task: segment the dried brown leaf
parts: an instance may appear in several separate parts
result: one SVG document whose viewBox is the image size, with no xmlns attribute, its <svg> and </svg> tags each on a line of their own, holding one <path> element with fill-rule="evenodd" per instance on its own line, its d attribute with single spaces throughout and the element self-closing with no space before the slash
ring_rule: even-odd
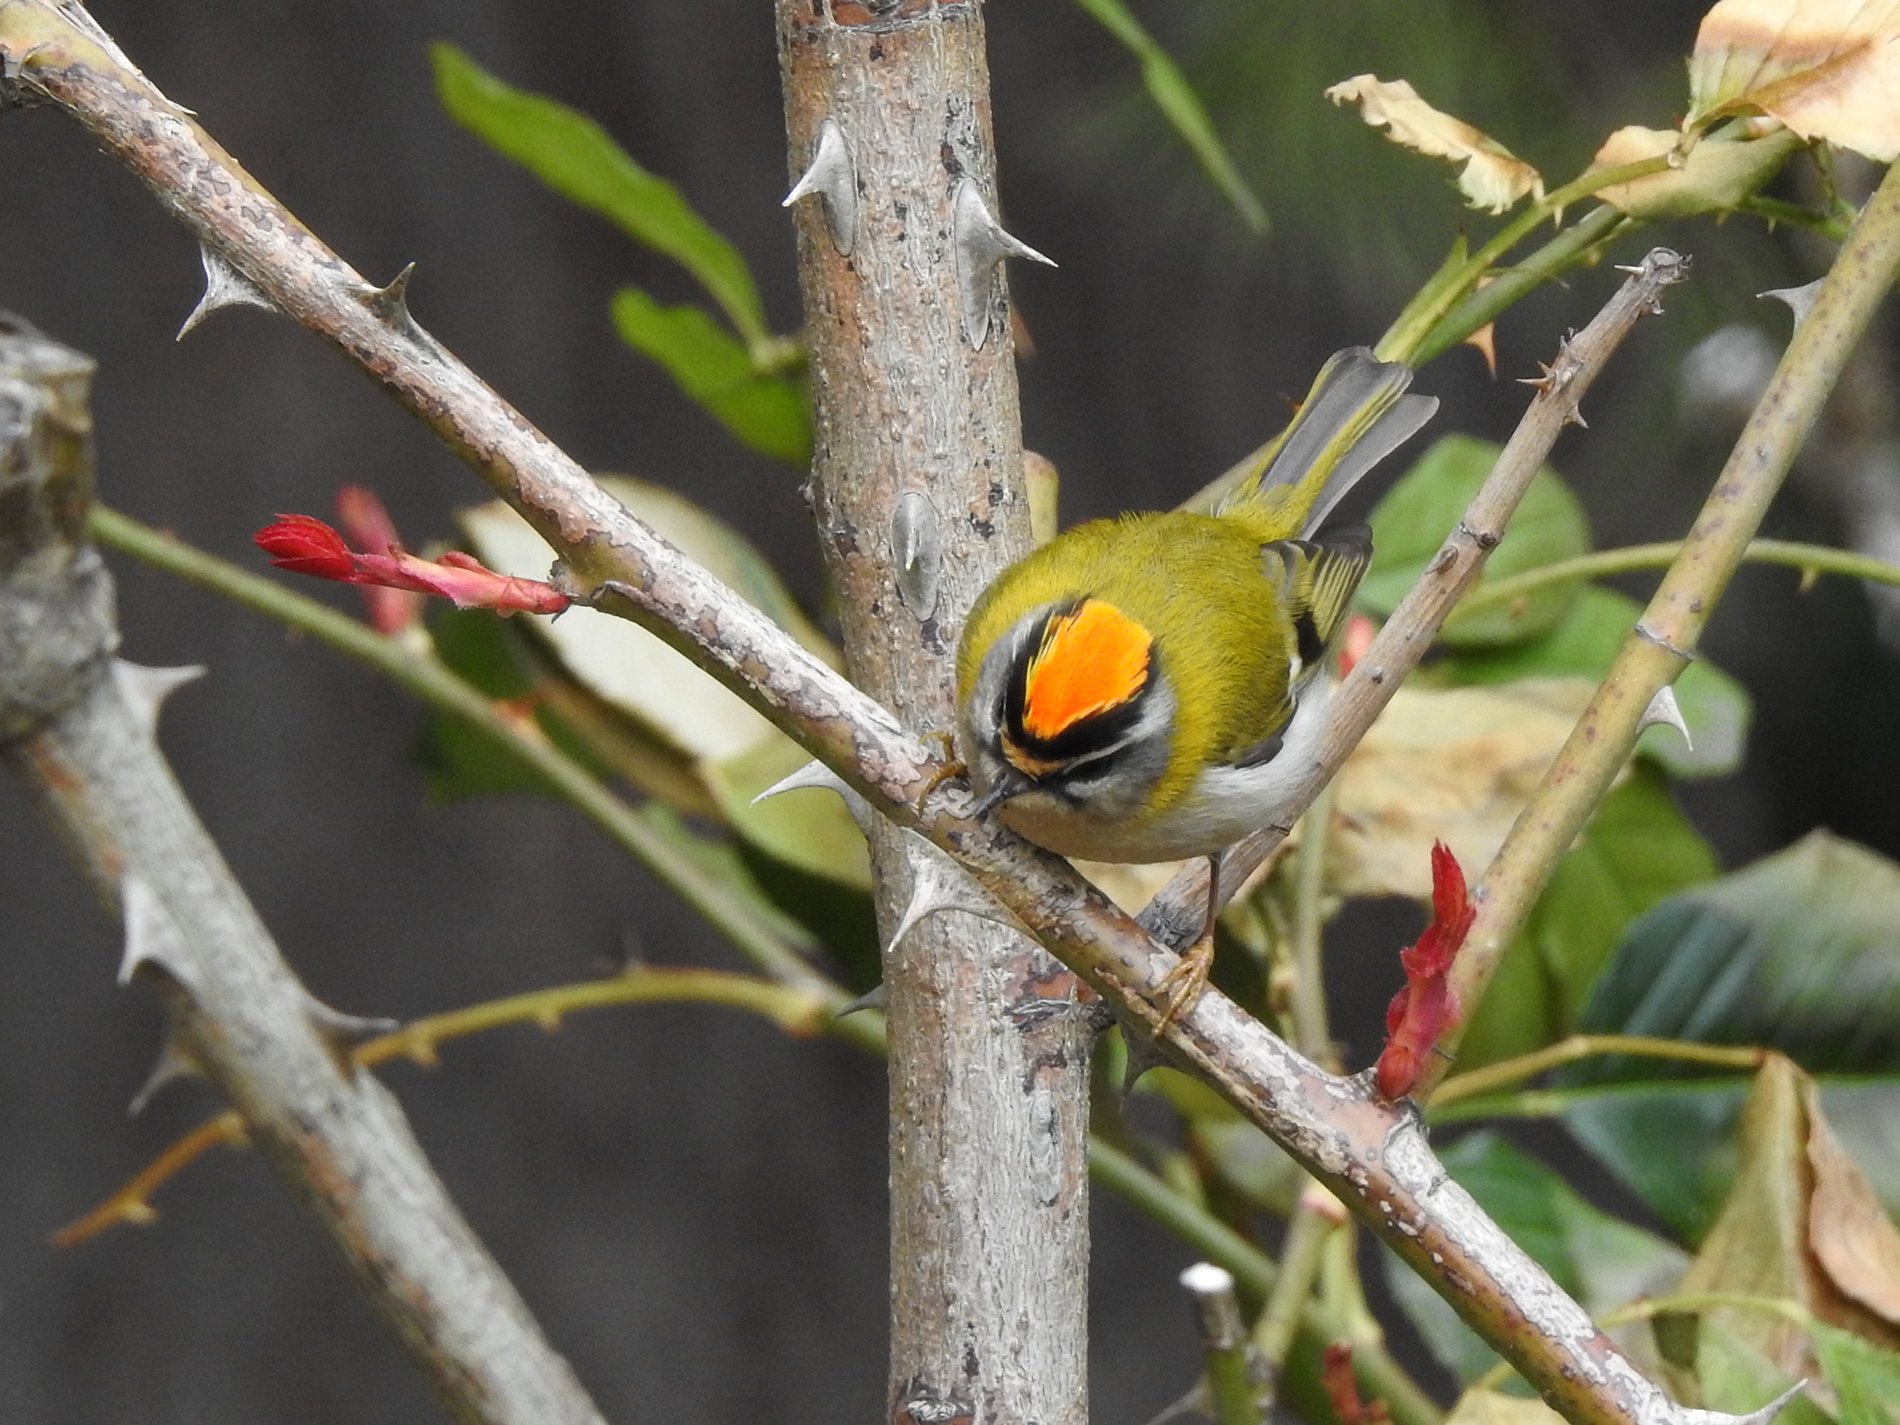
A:
<svg viewBox="0 0 1900 1425">
<path fill-rule="evenodd" d="M 1900 1343 L 1895 1314 L 1900 1305 L 1900 1238 L 1861 1170 L 1826 1123 L 1815 1082 L 1784 1056 L 1771 1055 L 1757 1076 L 1739 1124 L 1740 1155 L 1733 1192 L 1678 1289 L 1685 1294 L 1720 1293 L 1794 1302 L 1822 1321 L 1891 1348 Z M 1693 1327 L 1715 1352 L 1700 1368 L 1717 1371 L 1736 1349 L 1751 1351 L 1792 1378 L 1818 1373 L 1809 1334 L 1796 1320 L 1760 1310 L 1723 1306 L 1702 1314 Z M 1678 1364 L 1695 1360 L 1699 1352 L 1691 1350 Z"/>
<path fill-rule="evenodd" d="M 1891 1326 L 1900 1326 L 1900 1235 L 1859 1165 L 1840 1142 L 1816 1105 L 1812 1116 L 1807 1153 L 1815 1177 L 1808 1215 L 1810 1244 L 1822 1271 L 1842 1294 Z"/>
<path fill-rule="evenodd" d="M 1427 104 L 1406 80 L 1383 81 L 1367 73 L 1336 84 L 1324 92 L 1334 103 L 1357 103 L 1367 124 L 1385 128 L 1391 140 L 1424 154 L 1463 164 L 1457 184 L 1472 205 L 1500 214 L 1528 194 L 1543 197 L 1543 182 L 1537 170 L 1476 128 Z"/>
</svg>

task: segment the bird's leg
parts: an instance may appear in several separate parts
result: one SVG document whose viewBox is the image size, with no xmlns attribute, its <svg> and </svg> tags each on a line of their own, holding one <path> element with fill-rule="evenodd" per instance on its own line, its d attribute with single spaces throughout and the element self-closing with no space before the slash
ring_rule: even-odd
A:
<svg viewBox="0 0 1900 1425">
<path fill-rule="evenodd" d="M 1218 891 L 1220 856 L 1217 852 L 1209 858 L 1209 877 L 1206 914 L 1201 934 L 1159 981 L 1156 992 L 1164 993 L 1172 989 L 1155 1031 L 1157 1038 L 1164 1034 L 1174 1019 L 1194 1004 L 1206 986 L 1213 964 L 1215 928 L 1219 912 Z"/>
</svg>

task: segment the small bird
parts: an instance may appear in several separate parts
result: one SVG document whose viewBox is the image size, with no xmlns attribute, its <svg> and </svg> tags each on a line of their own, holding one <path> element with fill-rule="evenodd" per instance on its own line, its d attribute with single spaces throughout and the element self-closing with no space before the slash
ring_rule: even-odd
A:
<svg viewBox="0 0 1900 1425">
<path fill-rule="evenodd" d="M 973 815 L 993 809 L 1016 832 L 1056 853 L 1098 861 L 1145 863 L 1208 855 L 1217 873 L 1220 850 L 1277 817 L 1320 740 L 1330 686 L 1324 662 L 1371 556 L 1370 531 L 1361 524 L 1307 537 L 1354 483 L 1431 418 L 1438 401 L 1405 393 L 1413 372 L 1358 346 L 1330 357 L 1292 421 L 1208 514 L 1181 510 L 1132 514 L 1087 523 L 1063 533 L 1000 573 L 975 601 L 959 644 L 957 750 L 976 797 Z M 1165 976 L 1162 1028 L 1198 997 L 1211 967 L 1218 891 L 1212 873 L 1203 935 Z"/>
</svg>

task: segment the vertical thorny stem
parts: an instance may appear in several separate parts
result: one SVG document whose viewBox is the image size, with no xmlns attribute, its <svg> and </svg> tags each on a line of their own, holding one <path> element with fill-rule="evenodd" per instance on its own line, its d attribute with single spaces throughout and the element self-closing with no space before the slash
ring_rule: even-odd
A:
<svg viewBox="0 0 1900 1425">
<path fill-rule="evenodd" d="M 779 0 L 779 35 L 793 171 L 810 163 L 826 120 L 835 125 L 852 170 L 841 179 L 856 200 L 855 222 L 840 245 L 832 229 L 849 204 L 813 198 L 800 205 L 799 253 L 817 418 L 811 501 L 838 598 L 851 678 L 919 732 L 952 727 L 953 660 L 962 614 L 989 576 L 1028 547 L 1016 383 L 1000 278 L 988 292 L 988 333 L 973 345 L 959 296 L 956 194 L 967 183 L 996 210 L 984 25 L 975 2 L 866 7 L 837 0 Z M 938 915 L 907 936 L 885 961 L 890 1019 L 892 1328 L 889 1419 L 907 1425 L 962 1420 L 1077 1425 L 1086 1418 L 1087 1026 L 1073 977 L 1026 938 L 963 915 Z M 900 915 L 919 857 L 936 855 L 917 838 L 882 823 L 872 833 L 881 923 L 888 932 Z"/>
</svg>

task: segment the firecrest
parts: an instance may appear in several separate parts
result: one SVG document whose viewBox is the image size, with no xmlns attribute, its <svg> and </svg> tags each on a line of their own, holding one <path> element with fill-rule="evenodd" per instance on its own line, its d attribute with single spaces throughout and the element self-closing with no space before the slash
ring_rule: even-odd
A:
<svg viewBox="0 0 1900 1425">
<path fill-rule="evenodd" d="M 1327 362 L 1291 423 L 1207 514 L 1178 510 L 1092 521 L 1065 532 L 998 574 L 971 609 L 959 646 L 957 746 L 982 812 L 992 809 L 1016 832 L 1057 853 L 1102 862 L 1151 862 L 1210 855 L 1276 818 L 1317 747 L 1330 691 L 1326 656 L 1371 556 L 1370 532 L 1362 525 L 1311 533 L 1354 483 L 1432 417 L 1436 399 L 1406 394 L 1413 372 L 1362 347 L 1340 351 Z M 1208 919 L 1201 939 L 1169 972 L 1163 1026 L 1198 996 L 1211 966 L 1217 890 L 1210 876 Z"/>
</svg>

